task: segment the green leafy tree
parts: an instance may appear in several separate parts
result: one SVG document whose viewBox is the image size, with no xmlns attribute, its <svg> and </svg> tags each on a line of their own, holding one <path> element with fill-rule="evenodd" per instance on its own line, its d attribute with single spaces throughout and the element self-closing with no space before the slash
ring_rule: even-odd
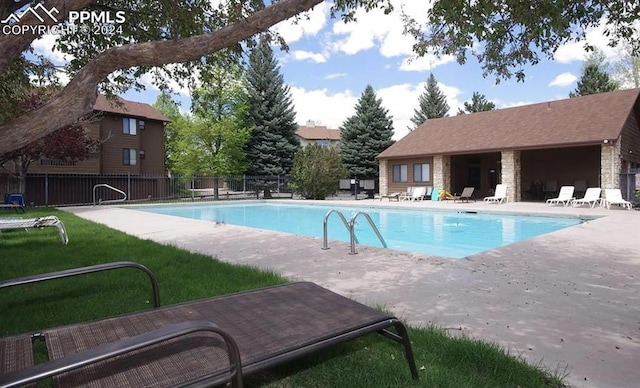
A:
<svg viewBox="0 0 640 388">
<path fill-rule="evenodd" d="M 423 24 L 411 15 L 406 15 L 406 30 L 418 40 L 413 49 L 419 55 L 434 53 L 438 55 L 454 55 L 459 63 L 465 63 L 469 54 L 475 56 L 483 69 L 483 75 L 494 74 L 497 82 L 515 76 L 519 82 L 525 79 L 524 68 L 529 64 L 537 64 L 542 57 L 552 58 L 558 48 L 566 43 L 584 39 L 586 31 L 595 27 L 603 26 L 610 45 L 614 46 L 625 41 L 631 44 L 633 52 L 640 53 L 640 37 L 635 32 L 634 24 L 640 17 L 640 2 L 625 0 L 568 0 L 560 2 L 555 0 L 519 1 L 462 1 L 436 0 L 428 12 L 428 21 Z"/>
<path fill-rule="evenodd" d="M 272 176 L 290 174 L 294 157 L 300 147 L 300 143 L 295 132 L 298 126 L 295 121 L 295 114 L 291 100 L 289 87 L 285 85 L 279 66 L 267 39 L 261 39 L 257 47 L 253 49 L 249 56 L 249 65 L 247 71 L 247 101 L 248 105 L 247 120 L 247 126 L 252 127 L 251 139 L 246 148 L 249 165 L 249 174 L 260 176 Z M 270 195 L 265 191 L 265 197 Z"/>
<path fill-rule="evenodd" d="M 177 172 L 188 175 L 213 175 L 214 198 L 218 199 L 218 179 L 222 176 L 243 174 L 247 167 L 244 148 L 250 136 L 250 130 L 244 126 L 244 117 L 247 111 L 246 95 L 243 86 L 243 70 L 238 66 L 232 63 L 229 67 L 213 68 L 206 76 L 206 84 L 192 92 L 192 111 L 194 116 L 178 121 L 176 141 L 172 149 L 171 161 Z"/>
<path fill-rule="evenodd" d="M 294 159 L 291 180 L 291 187 L 299 194 L 308 199 L 323 200 L 329 195 L 336 193 L 339 188 L 339 179 L 343 178 L 347 176 L 347 171 L 342 162 L 339 148 L 335 146 L 325 147 L 315 144 L 309 144 L 297 152 Z"/>
<path fill-rule="evenodd" d="M 487 100 L 485 95 L 478 92 L 473 92 L 472 98 L 470 102 L 464 102 L 464 110 L 459 108 L 457 115 L 461 115 L 467 113 L 472 113 L 486 111 L 494 110 L 497 108 L 493 102 Z"/>
<path fill-rule="evenodd" d="M 605 58 L 603 53 L 596 51 L 589 56 L 582 71 L 581 77 L 578 81 L 576 90 L 569 93 L 569 97 L 575 97 L 608 92 L 618 90 L 619 86 L 616 82 L 612 80 L 607 71 L 607 65 L 605 62 Z"/>
<path fill-rule="evenodd" d="M 393 124 L 387 110 L 382 105 L 382 100 L 378 99 L 371 85 L 367 85 L 355 107 L 356 113 L 345 121 L 341 128 L 341 150 L 343 163 L 347 169 L 349 176 L 361 178 L 377 178 L 379 174 L 378 163 L 376 159 L 377 155 L 393 144 Z"/>
<path fill-rule="evenodd" d="M 429 119 L 444 117 L 448 115 L 449 105 L 447 104 L 445 95 L 441 91 L 433 74 L 431 73 L 426 83 L 424 92 L 420 96 L 418 100 L 419 104 L 419 108 L 414 110 L 414 115 L 411 119 L 411 121 L 415 126 L 409 130 L 413 130 Z"/>
<path fill-rule="evenodd" d="M 174 161 L 174 156 L 176 149 L 180 128 L 186 125 L 186 119 L 180 111 L 179 103 L 173 100 L 170 95 L 166 93 L 161 93 L 156 99 L 153 105 L 155 108 L 171 120 L 170 122 L 165 125 L 164 132 L 165 158 L 165 166 L 168 171 L 175 172 Z"/>
</svg>

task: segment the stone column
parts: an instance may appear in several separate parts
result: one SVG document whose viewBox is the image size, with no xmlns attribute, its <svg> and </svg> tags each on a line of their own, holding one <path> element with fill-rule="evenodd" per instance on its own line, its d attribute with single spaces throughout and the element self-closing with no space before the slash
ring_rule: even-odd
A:
<svg viewBox="0 0 640 388">
<path fill-rule="evenodd" d="M 379 160 L 379 193 L 382 195 L 388 195 L 388 183 L 389 179 L 388 160 Z"/>
<path fill-rule="evenodd" d="M 621 151 L 620 141 L 613 142 L 609 142 L 601 144 L 601 178 L 600 185 L 603 190 L 604 195 L 604 189 L 608 189 L 619 188 L 620 184 L 620 174 L 621 166 L 620 149 Z"/>
<path fill-rule="evenodd" d="M 521 155 L 520 151 L 501 151 L 501 179 L 502 183 L 507 185 L 507 193 L 509 200 L 517 202 L 521 200 Z"/>
<path fill-rule="evenodd" d="M 446 155 L 439 155 L 433 157 L 433 188 L 444 189 L 451 192 L 451 175 L 450 156 Z"/>
</svg>

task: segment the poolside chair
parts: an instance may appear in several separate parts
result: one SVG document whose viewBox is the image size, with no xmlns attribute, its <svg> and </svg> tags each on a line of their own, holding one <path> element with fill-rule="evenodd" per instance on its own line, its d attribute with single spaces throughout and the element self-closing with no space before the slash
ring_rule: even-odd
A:
<svg viewBox="0 0 640 388">
<path fill-rule="evenodd" d="M 62 243 L 66 245 L 68 242 L 68 235 L 63 223 L 55 216 L 45 216 L 45 217 L 25 219 L 17 218 L 0 219 L 0 232 L 3 231 L 24 229 L 50 227 L 55 227 L 58 229 Z"/>
<path fill-rule="evenodd" d="M 411 195 L 410 201 L 422 201 L 424 198 L 427 192 L 427 187 L 425 186 L 418 186 L 420 187 L 415 187 Z"/>
<path fill-rule="evenodd" d="M 473 199 L 471 198 L 475 189 L 475 187 L 465 187 L 460 195 L 459 195 L 453 197 L 454 202 L 468 202 Z"/>
<path fill-rule="evenodd" d="M 380 195 L 380 200 L 381 202 L 383 198 L 387 198 L 390 202 L 391 200 L 392 199 L 396 199 L 394 200 L 399 201 L 400 199 L 400 195 L 402 195 L 402 193 L 400 192 L 395 192 L 388 194 L 384 195 Z"/>
<path fill-rule="evenodd" d="M 438 201 L 440 196 L 440 189 L 436 188 L 435 187 L 432 191 L 431 196 L 431 201 Z"/>
<path fill-rule="evenodd" d="M 264 370 L 370 333 L 378 333 L 402 345 L 413 378 L 418 379 L 412 348 L 404 325 L 395 317 L 364 305 L 309 282 L 298 282 L 158 308 L 95 321 L 48 329 L 34 335 L 28 334 L 0 338 L 0 386 L 7 388 L 21 386 L 52 377 L 56 387 L 85 386 L 121 387 L 158 386 L 213 386 L 228 384 L 234 387 L 243 387 L 243 376 Z M 33 366 L 33 348 L 39 340 L 47 349 L 50 360 Z"/>
<path fill-rule="evenodd" d="M 558 197 L 554 198 L 547 199 L 545 203 L 550 206 L 554 204 L 561 204 L 566 207 L 575 199 L 573 196 L 574 190 L 574 186 L 562 186 L 558 195 Z"/>
<path fill-rule="evenodd" d="M 632 209 L 632 203 L 623 199 L 620 189 L 605 189 L 605 194 L 604 203 L 607 209 L 611 209 L 611 205 L 617 205 L 623 208 L 630 210 Z"/>
<path fill-rule="evenodd" d="M 407 191 L 400 196 L 400 200 L 404 201 L 409 200 L 411 200 L 412 194 L 416 187 L 410 186 L 408 188 L 407 186 Z"/>
<path fill-rule="evenodd" d="M 482 200 L 485 202 L 492 203 L 497 203 L 501 204 L 507 202 L 508 202 L 507 190 L 507 186 L 504 184 L 497 184 L 496 187 L 494 195 L 486 197 Z"/>
<path fill-rule="evenodd" d="M 13 209 L 17 213 L 20 209 L 23 213 L 26 212 L 25 207 L 24 198 L 22 194 L 5 194 L 4 203 L 0 204 L 0 208 L 9 209 Z"/>
<path fill-rule="evenodd" d="M 599 187 L 590 187 L 592 188 L 587 188 L 583 198 L 571 200 L 571 204 L 573 207 L 580 206 L 585 204 L 590 205 L 591 208 L 595 207 L 596 204 L 600 202 L 601 188 Z"/>
</svg>

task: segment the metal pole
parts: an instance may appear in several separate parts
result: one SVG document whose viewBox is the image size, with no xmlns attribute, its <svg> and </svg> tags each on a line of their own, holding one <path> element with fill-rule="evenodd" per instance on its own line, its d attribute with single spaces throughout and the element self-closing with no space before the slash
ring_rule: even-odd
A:
<svg viewBox="0 0 640 388">
<path fill-rule="evenodd" d="M 45 172 L 45 206 L 47 206 L 49 205 L 48 192 L 48 172 Z"/>
<path fill-rule="evenodd" d="M 355 226 L 354 228 L 355 223 L 355 219 L 353 217 L 352 219 L 349 223 L 350 243 L 350 250 L 349 254 L 352 255 L 358 254 L 357 253 L 355 249 L 355 230 L 354 232 Z"/>
<path fill-rule="evenodd" d="M 130 172 L 128 172 L 127 183 L 127 198 L 131 199 L 131 176 Z"/>
</svg>

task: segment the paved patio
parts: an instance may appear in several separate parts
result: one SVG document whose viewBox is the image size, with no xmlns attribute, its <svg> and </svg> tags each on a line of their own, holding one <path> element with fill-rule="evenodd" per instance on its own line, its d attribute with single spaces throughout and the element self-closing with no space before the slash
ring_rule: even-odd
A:
<svg viewBox="0 0 640 388">
<path fill-rule="evenodd" d="M 217 257 L 223 261 L 269 269 L 295 280 L 309 280 L 365 303 L 384 306 L 413 326 L 435 324 L 445 327 L 454 335 L 465 335 L 495 342 L 522 356 L 531 363 L 539 363 L 553 371 L 568 373 L 567 382 L 575 387 L 636 387 L 640 379 L 640 217 L 639 211 L 551 207 L 537 203 L 512 203 L 501 205 L 478 203 L 425 202 L 415 203 L 362 200 L 321 203 L 342 205 L 407 207 L 421 211 L 429 208 L 555 215 L 604 216 L 583 224 L 459 260 L 441 258 L 359 246 L 357 255 L 350 255 L 347 243 L 330 242 L 330 250 L 321 250 L 322 240 L 235 226 L 147 213 L 124 207 L 81 207 L 64 209 L 77 215 L 139 237 Z"/>
</svg>

